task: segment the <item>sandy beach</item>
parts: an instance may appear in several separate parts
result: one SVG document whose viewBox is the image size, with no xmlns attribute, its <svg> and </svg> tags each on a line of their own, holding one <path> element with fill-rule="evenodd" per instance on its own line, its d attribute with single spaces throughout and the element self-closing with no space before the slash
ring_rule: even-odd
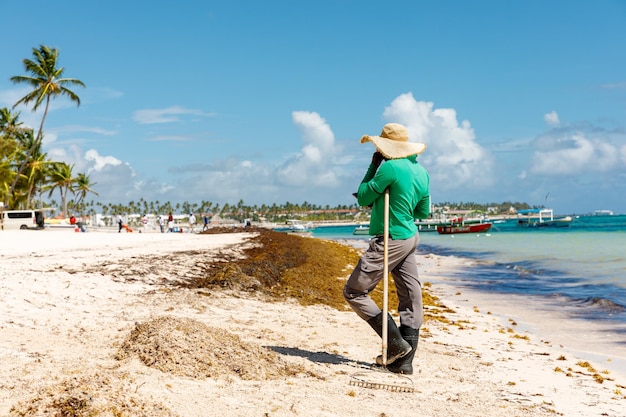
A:
<svg viewBox="0 0 626 417">
<path fill-rule="evenodd" d="M 0 415 L 5 416 L 313 416 L 606 416 L 623 417 L 626 413 L 626 378 L 611 369 L 611 357 L 591 363 L 575 357 L 564 347 L 519 328 L 516 312 L 492 314 L 489 305 L 474 304 L 477 299 L 459 290 L 445 278 L 460 267 L 459 260 L 431 255 L 419 256 L 420 274 L 424 283 L 436 277 L 439 284 L 427 288 L 447 306 L 446 321 L 425 321 L 414 365 L 416 373 L 409 377 L 385 374 L 369 367 L 380 352 L 380 339 L 351 311 L 339 311 L 324 305 L 303 306 L 292 300 L 273 300 L 245 291 L 187 289 L 172 284 L 194 273 L 203 260 L 237 254 L 250 236 L 244 232 L 213 235 L 52 231 L 0 231 Z M 165 350 L 166 345 L 173 359 L 166 365 L 149 355 L 157 349 Z M 370 388 L 371 382 L 380 382 L 383 387 L 404 387 L 399 390 Z"/>
</svg>

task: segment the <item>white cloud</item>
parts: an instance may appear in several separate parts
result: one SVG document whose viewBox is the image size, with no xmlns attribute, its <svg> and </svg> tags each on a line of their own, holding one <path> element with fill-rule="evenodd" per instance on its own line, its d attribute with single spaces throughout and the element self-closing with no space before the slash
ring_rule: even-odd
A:
<svg viewBox="0 0 626 417">
<path fill-rule="evenodd" d="M 235 203 L 243 198 L 248 203 L 266 203 L 288 201 L 314 201 L 318 203 L 337 201 L 336 197 L 349 199 L 350 192 L 341 188 L 341 177 L 343 166 L 350 159 L 341 155 L 342 150 L 337 144 L 331 128 L 318 113 L 304 111 L 297 111 L 292 113 L 293 124 L 300 130 L 300 151 L 294 155 L 277 155 L 284 160 L 277 166 L 257 160 L 231 158 L 223 159 L 214 159 L 205 163 L 169 168 L 170 183 L 155 191 L 167 193 L 163 196 L 155 195 L 152 199 L 176 201 L 198 201 L 204 199 L 216 202 L 226 202 Z M 350 178 L 344 186 L 352 190 L 358 179 Z M 323 194 L 318 189 L 324 189 Z"/>
<path fill-rule="evenodd" d="M 183 142 L 191 140 L 190 137 L 178 135 L 159 135 L 157 136 L 151 137 L 146 139 L 146 141 L 153 142 Z"/>
<path fill-rule="evenodd" d="M 97 150 L 93 149 L 89 149 L 85 154 L 85 160 L 88 161 L 93 162 L 93 166 L 90 170 L 97 171 L 101 171 L 108 165 L 115 166 L 119 165 L 123 162 L 112 156 L 100 156 Z"/>
<path fill-rule="evenodd" d="M 57 134 L 66 133 L 92 133 L 109 136 L 117 134 L 117 132 L 112 130 L 104 129 L 99 127 L 95 127 L 78 125 L 66 125 L 61 127 L 49 129 L 49 131 Z"/>
<path fill-rule="evenodd" d="M 172 185 L 166 183 L 162 183 L 158 189 L 158 194 L 163 195 L 172 190 L 176 188 Z"/>
<path fill-rule="evenodd" d="M 580 175 L 586 172 L 601 171 L 607 171 L 615 169 L 619 163 L 619 150 L 604 137 L 593 137 L 581 132 L 565 132 L 557 136 L 546 135 L 538 138 L 535 143 L 537 149 L 534 153 L 531 168 L 531 173 L 547 175 Z"/>
<path fill-rule="evenodd" d="M 117 132 L 97 127 L 93 127 L 76 125 L 67 125 L 62 127 L 47 129 L 44 131 L 43 144 L 45 147 L 56 146 L 63 146 L 60 144 L 56 145 L 59 136 L 66 138 L 68 133 L 74 134 L 77 133 L 91 133 L 99 135 L 104 135 L 108 136 L 115 135 Z"/>
<path fill-rule="evenodd" d="M 436 188 L 451 189 L 457 188 L 472 189 L 481 189 L 493 184 L 493 159 L 491 154 L 477 143 L 474 131 L 468 121 L 457 122 L 456 110 L 449 108 L 433 109 L 433 102 L 416 101 L 411 93 L 399 95 L 385 110 L 383 116 L 390 122 L 397 122 L 405 125 L 409 131 L 409 140 L 424 142 L 427 146 L 426 152 L 419 157 L 423 165 L 429 170 L 433 184 Z"/>
<path fill-rule="evenodd" d="M 604 84 L 600 86 L 602 89 L 611 90 L 626 90 L 626 81 L 622 81 L 622 82 Z"/>
<path fill-rule="evenodd" d="M 82 149 L 78 145 L 74 144 L 70 144 L 64 147 L 59 146 L 52 148 L 48 149 L 46 152 L 48 156 L 52 161 L 59 162 L 64 162 L 70 165 L 75 165 L 74 173 L 79 172 L 83 172 L 82 168 L 84 161 L 82 153 Z"/>
<path fill-rule="evenodd" d="M 139 178 L 131 166 L 127 163 L 123 162 L 117 165 L 108 163 L 103 165 L 99 171 L 92 171 L 90 174 L 90 179 L 97 184 L 94 188 L 99 194 L 98 200 L 106 202 L 121 203 L 125 203 L 129 201 L 135 201 L 142 197 L 146 198 L 153 195 L 153 188 L 157 187 L 150 181 L 144 180 Z"/>
<path fill-rule="evenodd" d="M 155 124 L 176 122 L 181 121 L 181 116 L 187 115 L 206 116 L 211 116 L 211 114 L 206 114 L 198 110 L 192 109 L 188 109 L 178 106 L 172 106 L 164 109 L 144 109 L 135 111 L 133 115 L 133 119 L 140 124 Z"/>
<path fill-rule="evenodd" d="M 240 161 L 232 158 L 223 160 L 213 160 L 204 164 L 185 167 L 176 167 L 169 170 L 171 181 L 167 184 L 161 184 L 156 195 L 152 199 L 176 201 L 189 201 L 198 202 L 203 199 L 215 202 L 236 202 L 243 198 L 247 203 L 254 201 L 269 203 L 275 200 L 268 200 L 268 196 L 275 198 L 280 198 L 279 194 L 286 189 L 275 182 L 273 175 L 273 171 L 268 165 L 261 163 L 254 163 L 248 160 Z"/>
<path fill-rule="evenodd" d="M 42 144 L 43 148 L 53 146 L 56 142 L 58 138 L 58 135 L 54 132 L 44 132 L 42 140 Z M 36 131 L 34 134 L 37 135 Z"/>
<path fill-rule="evenodd" d="M 138 182 L 136 173 L 130 165 L 113 156 L 103 156 L 95 149 L 91 149 L 85 152 L 75 142 L 61 146 L 57 146 L 47 150 L 48 157 L 54 161 L 64 162 L 74 166 L 73 171 L 74 175 L 81 173 L 89 175 L 91 181 L 96 184 L 93 188 L 98 194 L 98 201 L 121 203 L 147 195 L 144 190 L 140 191 L 134 191 Z"/>
<path fill-rule="evenodd" d="M 340 154 L 341 150 L 335 142 L 334 134 L 327 123 L 318 113 L 302 111 L 292 112 L 292 118 L 295 125 L 301 131 L 303 144 L 300 152 L 286 160 L 284 164 L 277 169 L 276 174 L 279 181 L 284 184 L 292 186 L 313 186 L 332 187 L 339 184 L 337 173 L 333 169 L 336 155 Z"/>
<path fill-rule="evenodd" d="M 123 97 L 124 93 L 118 90 L 108 87 L 88 87 L 84 94 L 88 100 L 93 101 L 108 100 L 117 99 Z"/>
<path fill-rule="evenodd" d="M 87 174 L 104 170 L 108 166 L 113 167 L 121 165 L 122 161 L 112 156 L 101 156 L 96 149 L 91 149 L 84 153 L 79 145 L 73 143 L 63 147 L 57 146 L 47 150 L 48 157 L 54 161 L 64 162 L 70 165 L 74 165 L 74 173 L 83 172 Z"/>
<path fill-rule="evenodd" d="M 547 124 L 551 126 L 558 126 L 560 123 L 559 117 L 556 111 L 551 112 L 544 115 L 544 119 Z"/>
</svg>

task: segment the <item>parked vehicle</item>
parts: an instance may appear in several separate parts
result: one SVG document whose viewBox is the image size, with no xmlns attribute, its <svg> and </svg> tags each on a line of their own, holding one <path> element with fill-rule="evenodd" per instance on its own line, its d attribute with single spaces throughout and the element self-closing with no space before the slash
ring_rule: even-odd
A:
<svg viewBox="0 0 626 417">
<path fill-rule="evenodd" d="M 47 209 L 33 209 L 31 210 L 6 210 L 0 211 L 2 229 L 5 230 L 43 229 L 45 216 L 44 213 Z"/>
</svg>

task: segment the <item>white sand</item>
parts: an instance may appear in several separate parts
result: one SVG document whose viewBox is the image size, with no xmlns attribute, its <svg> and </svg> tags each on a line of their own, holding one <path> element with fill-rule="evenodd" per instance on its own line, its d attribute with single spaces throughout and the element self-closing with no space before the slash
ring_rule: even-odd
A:
<svg viewBox="0 0 626 417">
<path fill-rule="evenodd" d="M 459 325 L 427 322 L 415 361 L 416 374 L 409 379 L 416 392 L 409 393 L 359 387 L 350 384 L 359 374 L 367 381 L 375 381 L 379 374 L 365 368 L 380 351 L 380 342 L 371 329 L 352 312 L 339 312 L 324 306 L 302 307 L 294 302 L 266 303 L 243 294 L 239 297 L 218 291 L 202 294 L 192 290 L 171 289 L 166 282 L 181 278 L 212 252 L 241 244 L 244 234 L 207 235 L 52 231 L 0 231 L 0 415 L 6 416 L 13 405 L 32 398 L 54 382 L 89 371 L 124 376 L 131 394 L 161 403 L 178 416 L 555 416 L 626 416 L 626 381 L 611 372 L 611 362 L 590 363 L 605 380 L 600 385 L 589 369 L 576 365 L 580 361 L 564 348 L 520 330 L 504 316 L 491 314 L 489 305 L 468 306 L 466 294 L 458 294 L 451 284 L 434 285 L 433 289 L 454 312 L 447 315 Z M 229 331 L 246 341 L 278 351 L 285 361 L 305 366 L 312 376 L 300 375 L 272 381 L 215 380 L 178 377 L 145 366 L 138 361 L 116 361 L 113 355 L 137 322 L 164 315 L 191 318 Z M 420 272 L 425 282 L 436 278 L 440 283 L 456 266 L 455 260 L 429 255 L 420 258 Z M 181 251 L 195 251 L 188 254 L 173 255 Z"/>
</svg>

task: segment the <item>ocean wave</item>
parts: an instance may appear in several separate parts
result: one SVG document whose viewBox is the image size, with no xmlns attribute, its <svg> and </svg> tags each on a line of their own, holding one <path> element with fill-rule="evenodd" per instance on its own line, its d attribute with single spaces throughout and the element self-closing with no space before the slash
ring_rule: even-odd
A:
<svg viewBox="0 0 626 417">
<path fill-rule="evenodd" d="M 517 276 L 526 276 L 530 275 L 538 277 L 541 276 L 547 276 L 558 275 L 558 272 L 540 268 L 532 262 L 519 262 L 517 263 L 500 263 L 498 264 L 509 270 L 514 271 Z"/>
<path fill-rule="evenodd" d="M 626 311 L 626 307 L 620 304 L 616 303 L 611 300 L 605 298 L 597 297 L 589 297 L 579 300 L 577 304 L 580 306 L 597 308 L 610 313 L 620 313 Z"/>
</svg>

